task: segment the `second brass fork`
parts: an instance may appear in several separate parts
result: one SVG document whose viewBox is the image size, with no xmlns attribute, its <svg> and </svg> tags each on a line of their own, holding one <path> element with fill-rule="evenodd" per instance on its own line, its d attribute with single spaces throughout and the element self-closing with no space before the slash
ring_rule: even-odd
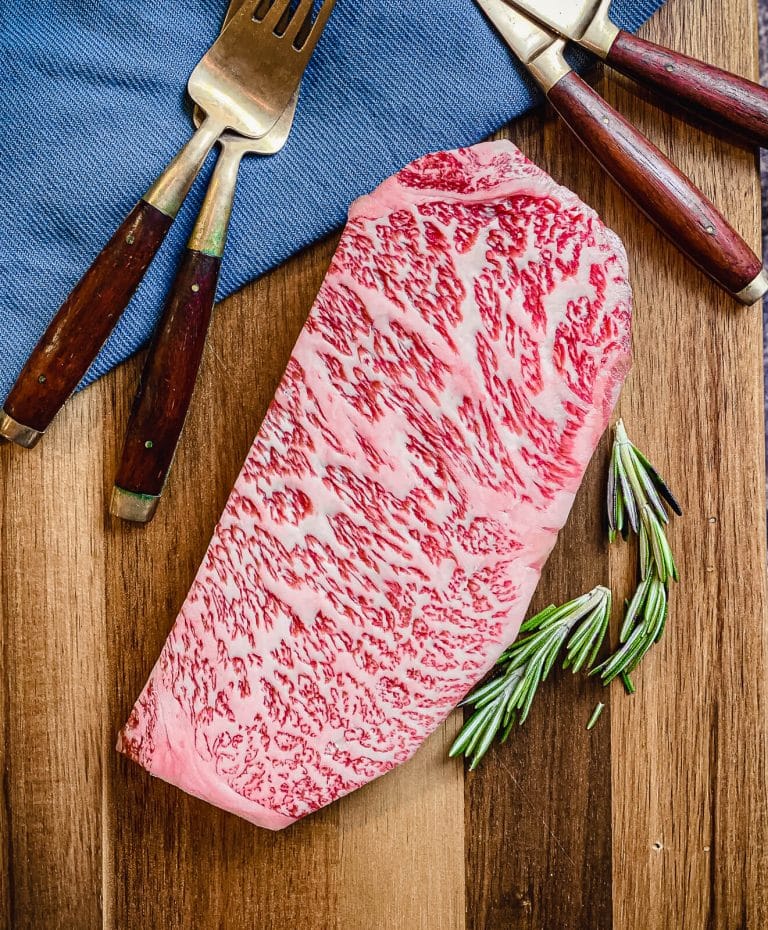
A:
<svg viewBox="0 0 768 930">
<path fill-rule="evenodd" d="M 110 511 L 113 515 L 132 522 L 148 523 L 154 516 L 170 472 L 192 399 L 209 329 L 241 160 L 248 154 L 274 155 L 283 148 L 291 131 L 298 100 L 298 90 L 281 117 L 267 134 L 255 140 L 229 131 L 218 139 L 221 150 L 206 195 L 147 354 L 138 389 L 128 422 L 110 503 Z M 225 28 L 243 0 L 233 0 L 224 23 Z M 195 107 L 194 120 L 198 127 L 206 117 L 201 108 Z M 270 0 L 262 0 L 256 15 L 263 15 L 269 8 Z M 279 33 L 286 28 L 290 14 L 288 9 L 277 29 Z M 197 291 L 191 288 L 190 280 L 199 284 Z M 312 23 L 308 16 L 306 29 Z"/>
</svg>

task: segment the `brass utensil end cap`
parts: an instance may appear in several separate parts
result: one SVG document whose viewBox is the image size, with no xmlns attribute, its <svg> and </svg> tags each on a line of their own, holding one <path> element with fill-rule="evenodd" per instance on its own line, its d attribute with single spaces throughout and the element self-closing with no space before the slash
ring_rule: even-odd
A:
<svg viewBox="0 0 768 930">
<path fill-rule="evenodd" d="M 45 433 L 24 425 L 15 420 L 8 414 L 4 410 L 0 410 L 0 439 L 5 439 L 25 448 L 33 448 L 40 440 Z"/>
<path fill-rule="evenodd" d="M 746 305 L 751 306 L 763 298 L 768 292 L 768 272 L 764 268 L 754 280 L 741 291 L 735 295 L 737 300 Z"/>
<path fill-rule="evenodd" d="M 160 500 L 159 496 L 145 495 L 128 491 L 114 485 L 110 505 L 110 513 L 114 516 L 127 521 L 142 523 L 149 523 L 156 512 Z"/>
</svg>

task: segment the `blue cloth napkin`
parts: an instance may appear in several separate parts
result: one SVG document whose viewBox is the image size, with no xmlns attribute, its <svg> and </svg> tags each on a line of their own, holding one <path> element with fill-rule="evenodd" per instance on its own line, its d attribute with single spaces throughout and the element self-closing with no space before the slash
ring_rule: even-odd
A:
<svg viewBox="0 0 768 930">
<path fill-rule="evenodd" d="M 60 304 L 120 221 L 191 132 L 184 90 L 188 76 L 219 30 L 226 0 L 57 0 L 53 3 L 6 0 L 0 6 L 0 162 L 4 176 L 0 189 L 0 399 L 5 397 L 22 365 Z M 474 143 L 531 107 L 537 98 L 531 84 L 472 0 L 339 0 L 304 80 L 296 123 L 286 148 L 274 158 L 251 157 L 244 165 L 219 290 L 220 299 L 344 222 L 349 203 L 411 160 L 427 152 Z M 148 339 L 203 194 L 213 155 L 140 289 L 85 381 L 91 382 L 137 350 Z M 664 0 L 615 0 L 613 15 L 618 24 L 635 30 Z"/>
</svg>

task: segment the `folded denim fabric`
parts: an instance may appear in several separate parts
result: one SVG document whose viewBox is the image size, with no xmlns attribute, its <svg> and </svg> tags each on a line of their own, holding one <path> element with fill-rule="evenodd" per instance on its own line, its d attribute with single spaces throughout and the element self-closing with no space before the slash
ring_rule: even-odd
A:
<svg viewBox="0 0 768 930">
<path fill-rule="evenodd" d="M 167 0 L 60 0 L 55 5 L 6 0 L 0 8 L 0 151 L 4 176 L 0 191 L 0 212 L 5 226 L 0 237 L 0 399 L 5 397 L 23 363 L 60 304 L 119 222 L 189 135 L 191 124 L 184 91 L 188 76 L 219 30 L 225 5 L 198 0 L 180 4 Z M 340 0 L 306 75 L 293 134 L 283 152 L 271 158 L 251 157 L 244 166 L 218 295 L 221 299 L 344 222 L 349 203 L 408 161 L 427 152 L 474 143 L 531 107 L 538 98 L 533 86 L 472 0 Z M 179 253 L 192 226 L 213 161 L 212 157 L 154 265 L 84 383 L 94 380 L 145 344 L 161 308 Z M 623 28 L 636 29 L 664 0 L 616 0 L 612 16 Z"/>
</svg>

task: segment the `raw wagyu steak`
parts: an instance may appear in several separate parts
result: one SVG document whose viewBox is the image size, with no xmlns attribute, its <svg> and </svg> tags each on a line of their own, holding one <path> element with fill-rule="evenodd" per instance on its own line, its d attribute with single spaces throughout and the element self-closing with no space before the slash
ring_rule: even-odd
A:
<svg viewBox="0 0 768 930">
<path fill-rule="evenodd" d="M 566 518 L 592 453 L 610 415 L 630 361 L 631 295 L 623 246 L 592 211 L 504 141 L 424 157 L 354 204 L 337 253 L 184 604 L 151 676 L 120 736 L 119 749 L 157 776 L 263 827 L 281 829 L 407 760 L 515 638 L 544 563 Z"/>
</svg>

